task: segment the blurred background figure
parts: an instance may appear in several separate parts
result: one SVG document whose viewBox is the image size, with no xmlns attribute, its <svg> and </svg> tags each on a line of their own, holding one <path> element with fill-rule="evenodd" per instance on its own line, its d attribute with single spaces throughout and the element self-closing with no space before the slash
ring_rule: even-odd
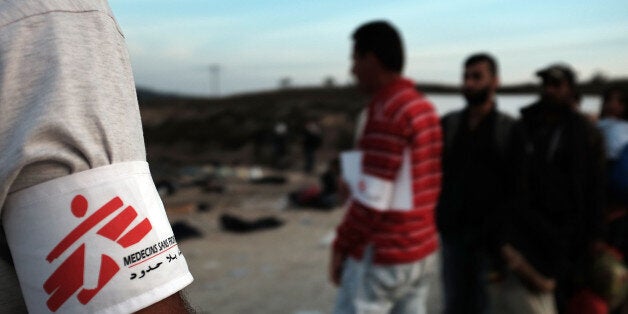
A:
<svg viewBox="0 0 628 314">
<path fill-rule="evenodd" d="M 286 162 L 288 135 L 288 126 L 282 121 L 280 121 L 275 124 L 273 131 L 272 143 L 273 147 L 273 159 L 272 163 L 274 167 L 278 169 L 282 169 L 286 166 Z"/>
<path fill-rule="evenodd" d="M 330 210 L 339 205 L 340 198 L 339 196 L 338 181 L 340 177 L 340 167 L 338 158 L 334 158 L 329 162 L 326 170 L 320 177 L 320 181 L 319 185 L 309 185 L 302 188 L 289 194 L 289 198 L 292 203 L 293 204 L 299 207 L 307 207 L 325 210 Z"/>
<path fill-rule="evenodd" d="M 605 91 L 602 97 L 602 102 L 600 115 L 598 125 L 604 136 L 606 144 L 606 155 L 609 160 L 616 160 L 619 156 L 623 148 L 628 141 L 628 110 L 626 100 L 626 96 L 622 90 L 618 87 L 611 87 Z"/>
<path fill-rule="evenodd" d="M 487 309 L 487 300 L 486 289 L 491 248 L 495 248 L 497 222 L 496 218 L 504 203 L 507 167 L 511 166 L 505 158 L 505 149 L 514 119 L 498 111 L 495 95 L 499 84 L 497 61 L 490 55 L 482 53 L 470 56 L 464 61 L 462 89 L 466 102 L 465 108 L 448 114 L 441 120 L 444 141 L 443 160 L 443 184 L 436 213 L 438 229 L 441 237 L 442 251 L 442 271 L 444 290 L 444 313 L 484 313 Z"/>
<path fill-rule="evenodd" d="M 608 175 L 607 188 L 607 202 L 605 215 L 607 225 L 606 242 L 611 250 L 616 250 L 621 256 L 625 270 L 628 254 L 628 217 L 626 213 L 628 205 L 628 123 L 627 119 L 628 113 L 626 94 L 620 87 L 612 86 L 603 93 L 600 117 L 598 125 L 604 137 L 606 145 L 606 155 Z M 623 278 L 624 284 L 617 283 L 617 278 L 606 276 L 603 280 L 609 284 L 598 287 L 597 294 L 606 298 L 610 309 L 615 311 L 614 313 L 620 313 L 623 303 L 624 313 L 628 313 L 628 305 L 626 301 L 627 278 Z M 614 284 L 615 291 L 607 287 Z"/>
<path fill-rule="evenodd" d="M 316 151 L 321 147 L 323 138 L 321 130 L 318 124 L 314 121 L 308 121 L 305 126 L 303 133 L 303 141 L 304 167 L 304 173 L 310 174 L 316 165 Z"/>
</svg>

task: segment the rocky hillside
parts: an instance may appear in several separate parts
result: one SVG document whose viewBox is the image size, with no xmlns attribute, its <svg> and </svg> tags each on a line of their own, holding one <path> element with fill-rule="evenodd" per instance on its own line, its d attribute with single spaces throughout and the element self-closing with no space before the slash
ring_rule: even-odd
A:
<svg viewBox="0 0 628 314">
<path fill-rule="evenodd" d="M 319 154 L 323 160 L 352 145 L 355 118 L 367 99 L 354 88 L 348 87 L 329 87 L 327 88 L 296 88 L 218 98 L 195 98 L 173 95 L 167 95 L 139 89 L 138 95 L 149 159 L 154 162 L 166 162 L 172 164 L 201 164 L 214 162 L 244 164 L 269 164 L 272 158 L 273 130 L 276 123 L 283 122 L 287 125 L 288 158 L 286 166 L 295 166 L 301 158 L 301 148 L 302 132 L 307 121 L 316 121 L 321 128 L 324 136 L 323 145 Z M 592 81 L 582 85 L 581 90 L 588 94 L 599 94 L 609 84 L 619 85 L 628 91 L 628 79 L 611 82 L 601 81 Z M 500 93 L 537 93 L 537 86 L 532 83 L 503 87 Z M 457 87 L 433 84 L 421 84 L 421 90 L 426 92 L 453 93 L 459 92 Z"/>
<path fill-rule="evenodd" d="M 234 163 L 269 163 L 271 158 L 274 126 L 279 122 L 286 123 L 289 156 L 300 158 L 300 148 L 302 132 L 307 121 L 317 121 L 324 135 L 322 155 L 332 155 L 339 149 L 350 147 L 353 136 L 354 121 L 366 99 L 353 89 L 347 88 L 328 88 L 326 89 L 294 89 L 213 99 L 190 98 L 168 95 L 160 95 L 140 90 L 138 94 L 149 158 L 153 161 L 162 161 L 186 163 L 206 163 L 211 162 Z"/>
</svg>

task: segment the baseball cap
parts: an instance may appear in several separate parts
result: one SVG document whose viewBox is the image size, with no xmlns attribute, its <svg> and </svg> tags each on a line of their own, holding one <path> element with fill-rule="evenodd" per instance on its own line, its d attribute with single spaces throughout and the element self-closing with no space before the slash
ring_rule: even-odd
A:
<svg viewBox="0 0 628 314">
<path fill-rule="evenodd" d="M 544 80 L 563 81 L 567 81 L 571 86 L 575 86 L 576 77 L 575 72 L 568 65 L 562 64 L 554 64 L 547 67 L 536 72 L 536 75 Z"/>
</svg>

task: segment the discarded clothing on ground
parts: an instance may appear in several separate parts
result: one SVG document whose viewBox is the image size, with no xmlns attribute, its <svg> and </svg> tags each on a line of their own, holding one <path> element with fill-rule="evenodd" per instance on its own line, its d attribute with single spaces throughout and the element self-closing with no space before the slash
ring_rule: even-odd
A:
<svg viewBox="0 0 628 314">
<path fill-rule="evenodd" d="M 336 193 L 326 193 L 317 186 L 312 184 L 311 186 L 306 186 L 289 194 L 288 197 L 292 205 L 300 209 L 310 209 L 326 211 L 333 210 L 338 204 L 338 197 Z"/>
<path fill-rule="evenodd" d="M 251 183 L 256 184 L 276 184 L 278 185 L 285 184 L 287 181 L 286 177 L 282 176 L 277 175 L 273 176 L 268 176 L 252 179 L 250 181 Z"/>
<path fill-rule="evenodd" d="M 226 231 L 234 232 L 239 233 L 244 233 L 261 230 L 278 228 L 285 223 L 281 220 L 271 216 L 263 217 L 251 221 L 229 214 L 222 214 L 220 217 L 220 224 L 222 229 Z"/>
<path fill-rule="evenodd" d="M 187 223 L 183 221 L 178 221 L 171 224 L 174 235 L 177 241 L 180 242 L 187 239 L 194 238 L 202 238 L 203 236 L 201 232 L 196 228 L 191 226 Z"/>
</svg>

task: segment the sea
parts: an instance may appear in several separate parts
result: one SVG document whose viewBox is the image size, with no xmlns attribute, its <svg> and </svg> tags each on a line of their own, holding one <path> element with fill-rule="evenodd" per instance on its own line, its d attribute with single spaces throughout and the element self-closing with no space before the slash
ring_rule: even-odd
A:
<svg viewBox="0 0 628 314">
<path fill-rule="evenodd" d="M 538 95 L 530 94 L 515 94 L 501 95 L 497 94 L 497 105 L 499 110 L 508 114 L 516 118 L 520 117 L 520 109 L 532 103 L 538 99 Z M 465 103 L 464 99 L 461 95 L 428 93 L 427 96 L 435 106 L 438 113 L 441 116 L 453 110 L 463 109 Z M 590 115 L 597 116 L 599 113 L 601 105 L 601 97 L 593 95 L 584 95 L 581 100 L 580 107 L 581 112 Z"/>
</svg>

